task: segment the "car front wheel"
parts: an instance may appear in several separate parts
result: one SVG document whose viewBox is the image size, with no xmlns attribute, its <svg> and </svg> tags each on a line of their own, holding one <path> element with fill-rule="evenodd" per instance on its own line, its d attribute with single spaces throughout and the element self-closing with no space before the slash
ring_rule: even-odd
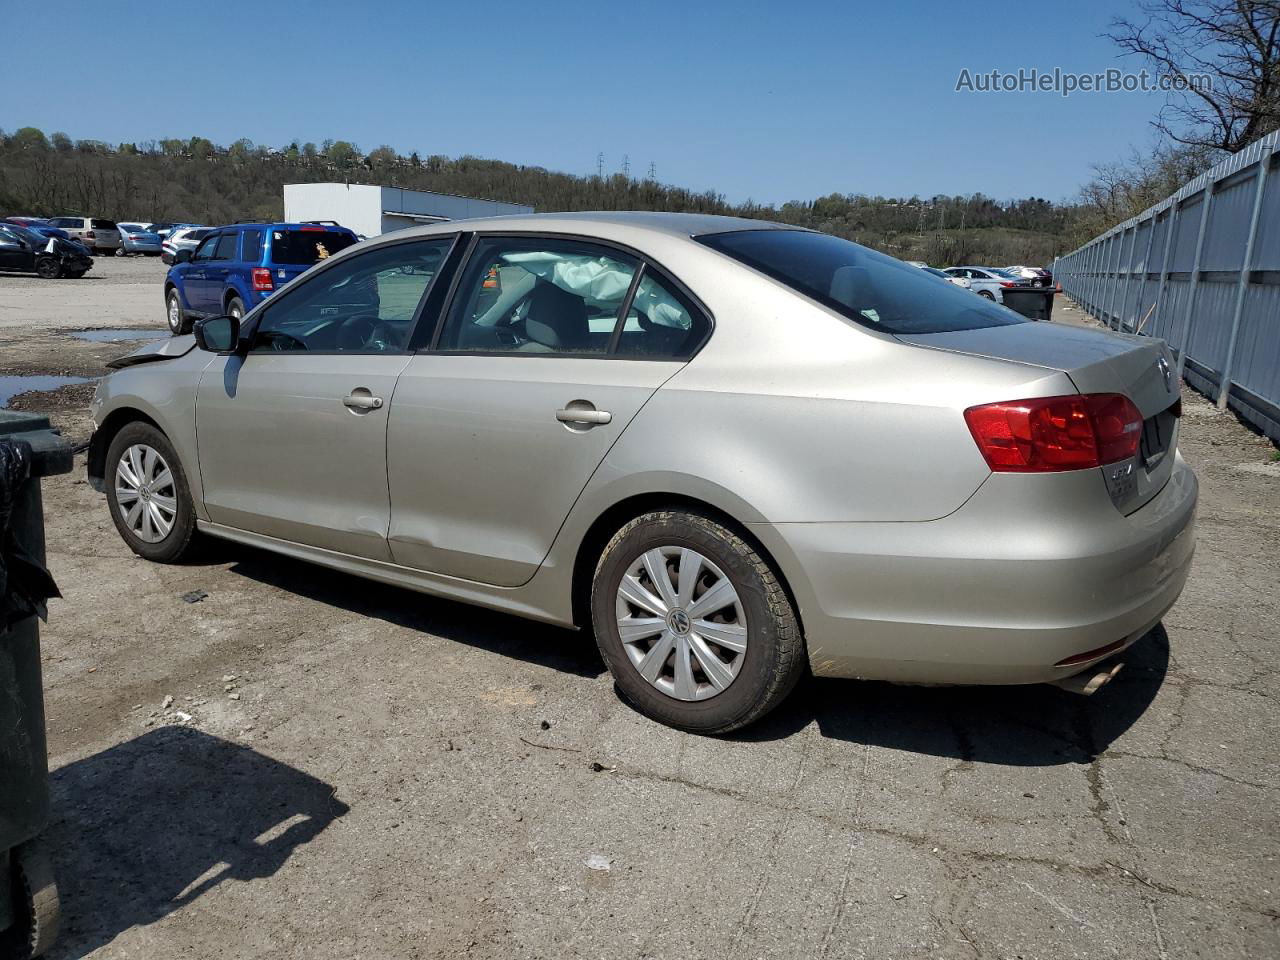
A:
<svg viewBox="0 0 1280 960">
<path fill-rule="evenodd" d="M 35 265 L 35 269 L 38 276 L 43 279 L 58 279 L 62 274 L 62 268 L 59 262 L 51 256 L 48 256 L 39 258 Z"/>
<path fill-rule="evenodd" d="M 127 425 L 114 437 L 108 449 L 104 477 L 111 517 L 120 535 L 133 552 L 155 562 L 176 563 L 191 553 L 196 532 L 194 511 L 189 486 L 180 462 L 168 438 L 151 423 L 135 422 Z"/>
<path fill-rule="evenodd" d="M 179 293 L 173 288 L 166 297 L 166 316 L 171 335 L 176 336 L 191 332 L 191 321 L 186 318 Z"/>
<path fill-rule="evenodd" d="M 648 513 L 626 524 L 605 547 L 594 576 L 591 601 L 593 625 L 600 651 L 622 694 L 645 715 L 671 726 L 703 734 L 725 733 L 752 723 L 783 701 L 805 670 L 804 642 L 794 609 L 772 566 L 743 538 L 713 518 L 694 512 L 671 510 Z"/>
</svg>

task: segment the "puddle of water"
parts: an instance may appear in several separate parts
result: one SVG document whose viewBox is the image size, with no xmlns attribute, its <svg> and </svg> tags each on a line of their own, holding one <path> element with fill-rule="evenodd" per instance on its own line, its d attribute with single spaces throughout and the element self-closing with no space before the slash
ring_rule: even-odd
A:
<svg viewBox="0 0 1280 960">
<path fill-rule="evenodd" d="M 168 332 L 153 330 L 121 329 L 98 329 L 90 330 L 71 331 L 70 336 L 87 341 L 100 342 L 152 341 L 163 339 L 168 336 Z"/>
<path fill-rule="evenodd" d="M 0 376 L 0 408 L 5 408 L 14 396 L 31 391 L 50 391 L 66 385 L 90 382 L 86 377 L 33 375 L 31 376 Z"/>
</svg>

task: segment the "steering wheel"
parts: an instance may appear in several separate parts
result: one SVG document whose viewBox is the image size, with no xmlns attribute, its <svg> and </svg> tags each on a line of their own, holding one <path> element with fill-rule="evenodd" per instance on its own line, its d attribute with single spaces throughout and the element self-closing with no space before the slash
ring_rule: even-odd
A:
<svg viewBox="0 0 1280 960">
<path fill-rule="evenodd" d="M 343 321 L 338 330 L 337 339 L 338 348 L 344 350 L 383 350 L 398 346 L 397 338 L 390 325 L 376 316 L 368 315 L 355 315 Z"/>
<path fill-rule="evenodd" d="M 276 352 L 305 351 L 309 348 L 304 341 L 290 334 L 277 331 L 264 331 L 259 335 L 268 340 L 270 350 Z"/>
</svg>

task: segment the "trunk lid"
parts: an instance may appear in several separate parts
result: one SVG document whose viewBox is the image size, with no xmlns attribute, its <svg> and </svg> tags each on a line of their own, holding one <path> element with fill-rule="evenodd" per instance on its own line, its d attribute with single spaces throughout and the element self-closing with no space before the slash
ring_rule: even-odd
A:
<svg viewBox="0 0 1280 960">
<path fill-rule="evenodd" d="M 1113 503 L 1126 515 L 1138 509 L 1160 491 L 1171 475 L 1180 413 L 1179 390 L 1173 358 L 1164 340 L 1037 322 L 940 333 L 899 335 L 898 340 L 918 346 L 1025 364 L 1065 372 L 1081 394 L 1118 393 L 1129 397 L 1145 419 L 1138 456 L 1100 468 Z"/>
</svg>

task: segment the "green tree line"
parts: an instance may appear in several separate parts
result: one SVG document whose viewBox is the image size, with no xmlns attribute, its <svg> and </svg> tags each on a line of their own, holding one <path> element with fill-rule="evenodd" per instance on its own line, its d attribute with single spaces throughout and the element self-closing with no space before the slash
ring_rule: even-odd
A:
<svg viewBox="0 0 1280 960">
<path fill-rule="evenodd" d="M 283 184 L 291 182 L 341 181 L 378 184 L 528 204 L 543 212 L 583 210 L 650 210 L 723 214 L 775 220 L 830 232 L 901 257 L 941 264 L 969 262 L 1042 264 L 1066 249 L 1076 208 L 1037 198 L 1003 202 L 981 195 L 894 198 L 841 193 L 774 206 L 747 202 L 733 205 L 715 191 L 702 192 L 623 175 L 581 176 L 475 156 L 403 155 L 385 144 L 365 153 L 349 141 L 331 140 L 272 148 L 243 139 L 224 147 L 202 137 L 110 144 L 24 127 L 10 133 L 0 132 L 0 210 L 5 214 L 102 216 L 120 220 L 185 221 L 215 224 L 248 218 L 277 219 L 283 216 Z"/>
</svg>

